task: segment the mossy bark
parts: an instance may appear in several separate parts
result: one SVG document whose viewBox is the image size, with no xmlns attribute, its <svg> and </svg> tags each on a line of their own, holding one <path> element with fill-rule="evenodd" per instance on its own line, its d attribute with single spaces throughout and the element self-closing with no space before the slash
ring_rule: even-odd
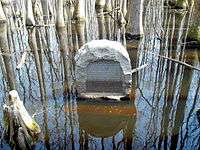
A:
<svg viewBox="0 0 200 150">
<path fill-rule="evenodd" d="M 188 32 L 188 37 L 189 39 L 197 41 L 199 44 L 200 42 L 200 25 L 198 25 L 190 27 L 189 34 Z"/>
<path fill-rule="evenodd" d="M 168 1 L 164 1 L 170 6 L 172 7 L 170 8 L 179 9 L 187 9 L 189 6 L 190 0 L 189 2 L 188 4 L 188 0 L 170 0 Z M 194 0 L 191 0 L 192 1 Z"/>
<path fill-rule="evenodd" d="M 176 6 L 177 8 L 186 9 L 188 8 L 188 0 L 177 0 L 176 2 Z"/>
<path fill-rule="evenodd" d="M 194 3 L 194 7 L 193 10 L 194 8 L 192 19 L 190 26 L 189 32 L 188 33 L 188 37 L 190 40 L 194 40 L 198 42 L 200 45 L 200 2 L 195 1 Z"/>
<path fill-rule="evenodd" d="M 95 5 L 96 9 L 104 9 L 106 2 L 105 0 L 96 0 L 96 1 Z"/>
<path fill-rule="evenodd" d="M 3 136 L 7 137 L 8 141 L 13 149 L 31 149 L 31 145 L 34 143 L 38 136 L 41 131 L 40 127 L 39 126 L 35 121 L 28 113 L 22 102 L 19 97 L 18 92 L 14 90 L 13 90 L 9 92 L 9 101 L 6 102 L 8 103 L 4 105 L 4 110 L 3 108 L 4 114 L 4 127 L 6 130 L 5 135 Z"/>
</svg>

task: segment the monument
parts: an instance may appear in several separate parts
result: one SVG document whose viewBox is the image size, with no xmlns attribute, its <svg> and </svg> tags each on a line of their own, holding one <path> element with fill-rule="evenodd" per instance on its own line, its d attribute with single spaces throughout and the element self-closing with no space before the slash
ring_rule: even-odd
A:
<svg viewBox="0 0 200 150">
<path fill-rule="evenodd" d="M 131 69 L 131 65 L 129 55 L 127 51 L 123 45 L 119 42 L 106 40 L 94 40 L 88 43 L 87 43 L 80 48 L 77 52 L 75 56 L 75 74 L 77 91 L 80 96 L 93 97 L 97 97 L 120 98 L 128 95 L 130 88 L 132 76 Z"/>
</svg>

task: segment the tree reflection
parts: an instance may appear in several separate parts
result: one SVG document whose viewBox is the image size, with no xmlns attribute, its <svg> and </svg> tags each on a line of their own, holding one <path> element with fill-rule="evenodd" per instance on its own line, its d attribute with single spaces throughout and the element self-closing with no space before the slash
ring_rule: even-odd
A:
<svg viewBox="0 0 200 150">
<path fill-rule="evenodd" d="M 195 93 L 191 93 L 192 83 L 193 78 L 196 72 L 189 68 L 182 65 L 160 57 L 156 58 L 151 56 L 151 52 L 147 52 L 147 56 L 140 52 L 139 55 L 142 56 L 140 61 L 149 55 L 148 60 L 151 64 L 151 69 L 154 69 L 155 71 L 151 70 L 152 74 L 144 74 L 144 72 L 140 72 L 140 81 L 139 86 L 143 93 L 147 93 L 141 96 L 144 97 L 149 97 L 149 102 L 145 103 L 149 105 L 148 121 L 144 121 L 146 130 L 145 135 L 146 137 L 144 147 L 146 148 L 150 148 L 152 147 L 160 149 L 166 149 L 170 148 L 175 149 L 179 149 L 180 143 L 182 139 L 181 135 L 184 127 L 184 119 L 188 117 L 186 113 L 188 108 L 186 107 L 190 100 L 190 95 Z M 159 55 L 168 55 L 168 57 L 177 59 L 193 65 L 198 61 L 197 58 L 198 54 L 194 52 L 188 52 L 185 48 L 184 42 L 188 33 L 182 31 L 187 31 L 188 27 L 188 23 L 190 20 L 190 13 L 171 12 L 167 12 L 164 17 L 164 26 L 165 32 L 160 35 L 163 31 L 162 25 L 158 25 L 155 32 L 155 27 L 147 28 L 147 32 L 149 33 L 153 32 L 150 36 L 146 35 L 143 40 L 148 43 L 144 43 L 144 48 L 146 48 L 150 51 L 154 51 L 154 53 L 159 53 Z M 149 16 L 145 16 L 146 24 L 149 20 Z M 138 99 L 138 104 L 137 108 L 142 108 Z M 152 103 L 154 107 L 150 107 L 149 103 Z M 150 81 L 150 83 L 145 83 L 146 80 Z M 149 94 L 147 94 L 149 89 L 151 89 Z M 156 63 L 156 69 L 153 67 Z M 152 38 L 152 34 L 153 34 L 156 35 Z M 159 37 L 163 37 L 160 41 Z M 163 113 L 160 116 L 160 111 Z M 159 130 L 152 130 L 156 128 Z M 167 9 L 166 11 L 172 11 Z M 166 41 L 162 41 L 163 38 Z M 142 48 L 141 51 L 145 51 Z M 161 121 L 158 120 L 159 117 Z M 160 29 L 162 32 L 159 32 Z M 153 45 L 149 43 L 153 43 Z M 147 9 L 148 12 L 148 6 Z"/>
<path fill-rule="evenodd" d="M 189 11 L 176 10 L 164 5 L 164 1 L 154 0 L 146 1 L 140 0 L 128 1 L 124 0 L 120 1 L 106 0 L 101 2 L 92 0 L 86 1 L 52 1 L 38 0 L 34 1 L 28 0 L 26 5 L 21 1 L 11 2 L 8 6 L 0 1 L 0 20 L 8 18 L 7 25 L 0 21 L 0 42 L 1 52 L 0 57 L 1 77 L 1 97 L 4 98 L 8 89 L 17 88 L 23 97 L 25 105 L 30 109 L 30 113 L 34 114 L 39 123 L 43 128 L 43 134 L 41 138 L 44 142 L 47 149 L 139 149 L 186 149 L 199 147 L 199 132 L 195 116 L 195 112 L 199 106 L 199 71 L 178 62 L 183 62 L 199 68 L 200 53 L 196 50 L 187 48 L 188 38 L 192 19 L 198 20 L 199 13 L 193 16 L 193 3 L 188 3 Z M 118 40 L 127 48 L 131 59 L 132 69 L 148 63 L 147 67 L 132 75 L 132 85 L 130 95 L 131 101 L 116 102 L 87 100 L 83 101 L 78 100 L 73 90 L 74 80 L 73 82 L 75 65 L 74 57 L 78 49 L 87 42 L 96 39 Z M 20 12 L 19 14 L 15 13 L 16 20 L 11 17 L 12 11 Z M 26 54 L 25 61 L 17 68 L 25 54 Z M 144 35 L 141 39 L 136 41 L 136 36 Z M 31 11 L 26 14 L 27 8 Z M 16 17 L 21 13 L 22 17 Z M 14 71 L 16 67 L 19 71 Z M 137 116 L 134 114 L 138 112 Z"/>
</svg>

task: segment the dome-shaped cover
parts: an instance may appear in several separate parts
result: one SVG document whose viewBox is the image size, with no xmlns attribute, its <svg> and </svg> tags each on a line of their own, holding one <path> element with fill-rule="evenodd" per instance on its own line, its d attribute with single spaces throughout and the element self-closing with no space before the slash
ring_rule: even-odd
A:
<svg viewBox="0 0 200 150">
<path fill-rule="evenodd" d="M 129 55 L 127 51 L 123 45 L 119 42 L 106 40 L 94 40 L 92 41 L 87 43 L 80 48 L 77 52 L 75 56 L 75 71 L 76 81 L 80 83 L 82 83 L 86 82 L 87 77 L 87 71 L 86 69 L 89 64 L 93 62 L 101 61 L 101 60 L 118 62 L 119 63 L 123 73 L 124 79 L 123 83 L 124 82 L 126 84 L 130 84 L 131 80 L 131 65 Z"/>
</svg>

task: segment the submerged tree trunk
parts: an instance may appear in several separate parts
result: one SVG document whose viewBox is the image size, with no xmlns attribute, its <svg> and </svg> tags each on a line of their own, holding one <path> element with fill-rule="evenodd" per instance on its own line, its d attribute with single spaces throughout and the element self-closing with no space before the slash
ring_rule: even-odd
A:
<svg viewBox="0 0 200 150">
<path fill-rule="evenodd" d="M 76 28 L 78 40 L 79 48 L 85 43 L 85 22 L 77 22 L 76 24 Z"/>
<path fill-rule="evenodd" d="M 9 100 L 7 106 L 5 103 L 4 108 L 4 115 L 5 127 L 6 131 L 4 136 L 8 138 L 8 142 L 13 144 L 12 147 L 14 149 L 31 149 L 32 144 L 35 142 L 34 140 L 38 135 L 41 131 L 40 127 L 39 126 L 32 118 L 28 113 L 22 102 L 19 97 L 18 92 L 14 90 L 13 90 L 9 92 Z"/>
<path fill-rule="evenodd" d="M 33 11 L 32 2 L 31 0 L 27 0 L 26 3 L 26 25 L 30 26 L 34 26 L 35 24 L 35 20 L 33 15 Z"/>
<path fill-rule="evenodd" d="M 7 23 L 8 23 L 5 15 L 3 9 L 1 1 L 0 3 L 0 45 L 1 51 L 3 55 L 3 58 L 5 66 L 6 71 L 6 75 L 5 75 L 7 79 L 9 87 L 11 90 L 14 89 L 16 89 L 16 82 L 14 74 L 14 70 L 13 70 L 11 53 L 9 49 L 7 33 Z"/>
<path fill-rule="evenodd" d="M 112 32 L 111 27 L 111 16 L 109 15 L 105 15 L 105 26 L 106 38 L 109 40 L 111 40 L 111 32 L 112 34 L 111 30 Z"/>
<path fill-rule="evenodd" d="M 57 11 L 56 14 L 57 12 L 56 19 L 57 17 L 56 22 L 56 26 L 59 27 L 64 27 L 65 26 L 64 15 L 64 0 L 58 0 L 57 3 L 57 9 L 56 7 Z"/>
<path fill-rule="evenodd" d="M 121 0 L 121 2 L 120 7 L 124 17 L 126 16 L 127 12 L 127 0 Z"/>
<path fill-rule="evenodd" d="M 106 3 L 106 0 L 96 0 L 95 6 L 97 10 L 100 10 L 101 8 L 102 12 Z"/>
<path fill-rule="evenodd" d="M 86 21 L 85 14 L 85 0 L 79 0 L 75 6 L 75 8 L 74 12 L 73 17 L 75 21 L 75 23 L 77 34 L 79 46 L 80 48 L 85 42 L 85 19 Z"/>
<path fill-rule="evenodd" d="M 99 34 L 99 39 L 104 39 L 105 35 L 105 30 L 104 23 L 105 23 L 104 19 L 104 15 L 103 14 L 102 15 L 100 11 L 100 16 L 99 14 L 97 18 L 98 22 L 98 26 L 99 32 L 98 30 Z"/>
<path fill-rule="evenodd" d="M 34 26 L 33 28 L 29 29 L 28 28 L 29 36 L 29 44 L 34 55 L 36 68 L 37 70 L 37 74 L 39 82 L 40 88 L 41 99 L 43 102 L 47 99 L 45 97 L 47 96 L 43 93 L 46 93 L 45 88 L 44 81 L 42 73 L 42 70 L 40 62 L 38 50 L 36 36 L 36 30 Z"/>
<path fill-rule="evenodd" d="M 95 6 L 97 14 L 98 25 L 99 33 L 99 39 L 104 39 L 105 30 L 104 25 L 104 21 L 105 23 L 104 18 L 104 16 L 103 11 L 105 6 L 105 2 L 107 1 L 104 0 L 97 0 L 95 4 Z"/>
<path fill-rule="evenodd" d="M 77 3 L 75 5 L 75 7 L 73 17 L 75 20 L 82 21 L 84 22 L 86 18 L 85 17 L 85 0 L 81 0 L 77 1 Z"/>
<path fill-rule="evenodd" d="M 176 7 L 185 9 L 188 8 L 188 0 L 177 0 L 176 3 Z M 194 0 L 189 0 L 192 1 Z"/>
<path fill-rule="evenodd" d="M 192 40 L 198 41 L 199 44 L 200 42 L 200 1 L 195 1 L 194 6 L 193 16 L 192 19 L 190 27 L 188 34 L 188 38 Z"/>
<path fill-rule="evenodd" d="M 68 81 L 69 74 L 68 69 L 69 71 L 70 58 L 70 54 L 67 44 L 68 43 L 67 38 L 67 32 L 65 27 L 59 27 L 61 28 L 57 28 L 58 35 L 60 43 L 60 50 L 63 64 L 64 68 L 63 67 L 64 71 L 63 69 L 64 73 L 64 86 L 65 84 L 64 89 L 65 93 L 68 93 L 70 88 L 69 85 Z"/>
<path fill-rule="evenodd" d="M 49 17 L 50 19 L 49 14 L 49 5 L 50 1 L 48 0 L 41 0 L 42 8 L 44 16 L 44 22 L 45 24 L 49 23 Z"/>
<path fill-rule="evenodd" d="M 144 0 L 135 0 L 133 1 L 129 1 L 129 13 L 128 11 L 129 15 L 128 14 L 129 18 L 129 23 L 127 29 L 128 27 L 128 32 L 129 32 L 134 35 L 138 36 L 142 36 L 144 34 L 143 27 L 143 8 Z"/>
<path fill-rule="evenodd" d="M 104 12 L 108 12 L 112 11 L 112 5 L 111 0 L 106 0 L 105 3 Z"/>
<path fill-rule="evenodd" d="M 188 0 L 165 0 L 165 3 L 171 7 L 171 8 L 180 9 L 187 9 L 189 5 Z M 190 0 L 192 1 L 194 0 Z"/>
</svg>

